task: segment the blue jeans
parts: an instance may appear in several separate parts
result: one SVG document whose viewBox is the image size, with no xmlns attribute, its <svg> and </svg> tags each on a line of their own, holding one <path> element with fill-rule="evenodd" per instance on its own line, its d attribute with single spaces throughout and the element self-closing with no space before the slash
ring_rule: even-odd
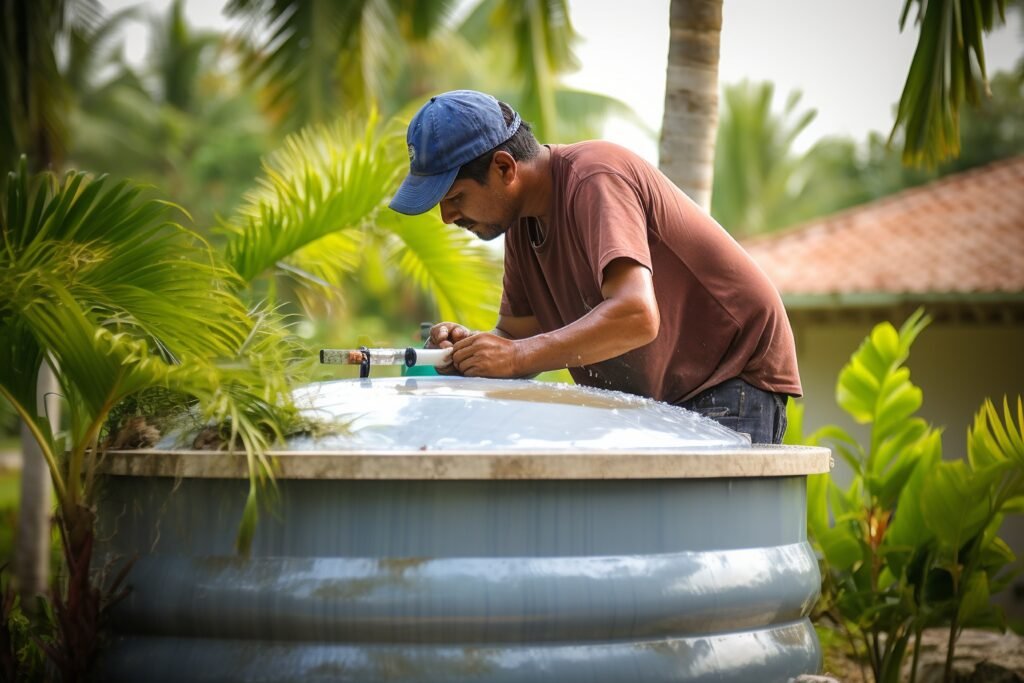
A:
<svg viewBox="0 0 1024 683">
<path fill-rule="evenodd" d="M 735 431 L 749 434 L 753 443 L 781 443 L 787 426 L 786 407 L 788 396 L 765 391 L 755 387 L 738 378 L 734 378 L 706 390 L 694 397 L 678 404 L 682 407 L 704 415 Z"/>
</svg>

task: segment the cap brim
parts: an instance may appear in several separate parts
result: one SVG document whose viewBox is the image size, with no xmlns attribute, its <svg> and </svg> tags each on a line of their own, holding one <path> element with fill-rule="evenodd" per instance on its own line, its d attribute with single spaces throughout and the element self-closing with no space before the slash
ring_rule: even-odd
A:
<svg viewBox="0 0 1024 683">
<path fill-rule="evenodd" d="M 407 175 L 389 204 L 389 208 L 406 215 L 416 215 L 424 213 L 438 204 L 451 187 L 459 171 L 457 167 L 444 173 L 435 175 L 416 175 L 411 173 Z"/>
</svg>

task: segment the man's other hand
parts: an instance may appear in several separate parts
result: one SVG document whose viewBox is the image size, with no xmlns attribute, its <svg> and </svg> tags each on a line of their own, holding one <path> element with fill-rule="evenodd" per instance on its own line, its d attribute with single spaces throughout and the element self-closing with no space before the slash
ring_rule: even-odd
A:
<svg viewBox="0 0 1024 683">
<path fill-rule="evenodd" d="M 519 350 L 517 342 L 494 334 L 481 332 L 466 337 L 455 343 L 452 363 L 461 375 L 472 377 L 513 378 L 523 375 L 519 367 Z"/>
</svg>

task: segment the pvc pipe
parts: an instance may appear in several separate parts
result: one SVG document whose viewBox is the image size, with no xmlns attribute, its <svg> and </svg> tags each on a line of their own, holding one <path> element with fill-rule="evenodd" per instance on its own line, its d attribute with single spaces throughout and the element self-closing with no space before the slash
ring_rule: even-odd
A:
<svg viewBox="0 0 1024 683">
<path fill-rule="evenodd" d="M 410 367 L 418 365 L 443 366 L 449 364 L 452 352 L 452 348 L 442 349 L 421 349 L 410 347 L 403 349 L 374 348 L 354 349 L 320 349 L 320 362 L 324 364 L 339 364 L 362 365 L 368 359 L 370 365 L 403 365 Z"/>
</svg>

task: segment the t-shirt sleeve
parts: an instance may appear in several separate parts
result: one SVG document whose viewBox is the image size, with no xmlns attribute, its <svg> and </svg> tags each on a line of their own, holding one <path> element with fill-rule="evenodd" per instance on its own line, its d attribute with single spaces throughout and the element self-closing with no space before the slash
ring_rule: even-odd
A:
<svg viewBox="0 0 1024 683">
<path fill-rule="evenodd" d="M 527 296 L 523 281 L 522 271 L 519 264 L 520 250 L 518 246 L 508 233 L 506 233 L 504 260 L 503 288 L 499 312 L 501 316 L 518 317 L 528 317 L 534 315 Z"/>
<path fill-rule="evenodd" d="M 653 272 L 648 242 L 646 219 L 637 191 L 626 179 L 616 173 L 602 172 L 588 176 L 580 182 L 572 198 L 575 221 L 584 250 L 588 257 L 596 282 L 603 285 L 603 271 L 610 262 L 617 258 L 625 257 L 634 260 Z"/>
</svg>

